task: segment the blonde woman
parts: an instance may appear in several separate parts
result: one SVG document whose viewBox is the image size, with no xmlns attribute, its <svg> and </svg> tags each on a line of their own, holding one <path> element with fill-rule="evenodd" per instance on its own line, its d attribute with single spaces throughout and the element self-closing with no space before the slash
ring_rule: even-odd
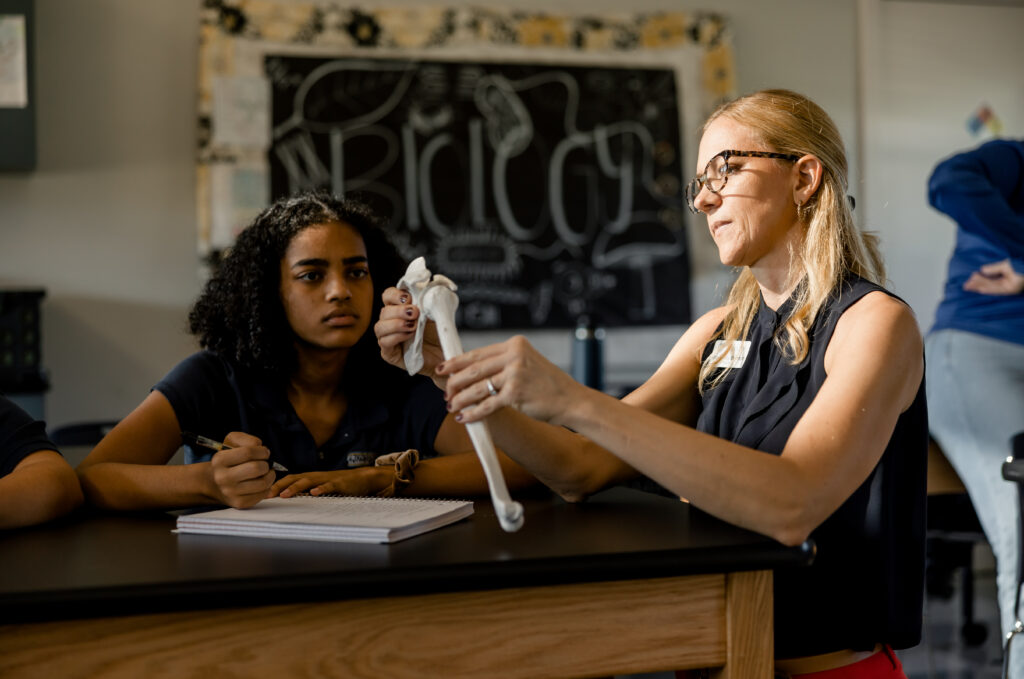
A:
<svg viewBox="0 0 1024 679">
<path fill-rule="evenodd" d="M 925 460 L 927 437 L 922 340 L 910 308 L 881 287 L 885 272 L 873 239 L 855 228 L 847 191 L 847 165 L 840 135 L 828 115 L 808 98 L 782 89 L 744 96 L 719 108 L 704 125 L 695 178 L 686 191 L 689 206 L 705 216 L 723 263 L 741 269 L 726 305 L 708 312 L 691 325 L 653 376 L 621 401 L 578 384 L 519 337 L 425 366 L 461 422 L 487 419 L 498 446 L 568 500 L 580 500 L 599 489 L 643 474 L 713 515 L 793 545 L 813 537 L 819 552 L 810 569 L 775 574 L 776 669 L 789 676 L 809 676 L 843 667 L 842 677 L 905 677 L 893 650 L 918 644 L 921 630 L 924 546 Z M 375 331 L 385 359 L 401 364 L 400 344 L 411 335 L 405 323 L 419 314 L 402 292 L 391 288 Z"/>
</svg>

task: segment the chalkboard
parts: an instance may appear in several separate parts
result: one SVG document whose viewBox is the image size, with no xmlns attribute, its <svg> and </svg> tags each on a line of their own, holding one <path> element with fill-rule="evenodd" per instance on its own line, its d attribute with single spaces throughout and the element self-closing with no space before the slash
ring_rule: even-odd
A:
<svg viewBox="0 0 1024 679">
<path fill-rule="evenodd" d="M 406 257 L 424 255 L 431 270 L 444 273 L 459 284 L 459 324 L 466 328 L 571 328 L 584 314 L 605 327 L 687 323 L 690 319 L 689 268 L 682 205 L 680 98 L 676 74 L 671 68 L 513 62 L 493 63 L 365 58 L 331 58 L 267 54 L 264 69 L 271 84 L 272 141 L 268 153 L 272 199 L 306 188 L 326 188 L 365 199 L 387 218 L 393 238 Z"/>
</svg>

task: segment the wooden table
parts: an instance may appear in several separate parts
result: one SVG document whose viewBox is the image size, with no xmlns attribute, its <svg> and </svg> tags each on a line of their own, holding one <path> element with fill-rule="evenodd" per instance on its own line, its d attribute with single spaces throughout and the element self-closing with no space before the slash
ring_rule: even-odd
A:
<svg viewBox="0 0 1024 679">
<path fill-rule="evenodd" d="M 526 499 L 526 525 L 516 534 L 503 533 L 487 500 L 476 501 L 476 513 L 468 520 L 389 546 L 172 534 L 174 517 L 168 514 L 79 516 L 53 525 L 0 534 L 0 677 L 115 677 L 157 679 L 164 677 L 580 677 L 714 666 L 719 677 L 750 679 L 772 677 L 772 568 L 805 566 L 813 558 L 813 543 L 792 548 L 721 522 L 681 502 L 633 490 L 614 488 L 576 506 L 548 496 Z"/>
</svg>

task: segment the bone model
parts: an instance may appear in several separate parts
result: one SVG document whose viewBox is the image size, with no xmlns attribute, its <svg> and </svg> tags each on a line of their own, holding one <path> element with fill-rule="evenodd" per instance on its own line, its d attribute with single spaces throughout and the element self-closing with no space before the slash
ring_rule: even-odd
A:
<svg viewBox="0 0 1024 679">
<path fill-rule="evenodd" d="M 404 357 L 406 368 L 410 375 L 416 374 L 423 366 L 422 346 L 425 324 L 428 319 L 434 321 L 445 360 L 464 353 L 455 324 L 455 311 L 458 305 L 457 286 L 448 278 L 439 274 L 432 276 L 422 256 L 412 261 L 397 287 L 411 293 L 413 303 L 421 310 L 415 336 L 405 344 Z M 516 531 L 523 525 L 523 509 L 521 504 L 512 500 L 499 465 L 492 438 L 485 422 L 473 422 L 466 425 L 474 447 L 484 469 L 493 503 L 501 526 L 507 533 Z"/>
</svg>

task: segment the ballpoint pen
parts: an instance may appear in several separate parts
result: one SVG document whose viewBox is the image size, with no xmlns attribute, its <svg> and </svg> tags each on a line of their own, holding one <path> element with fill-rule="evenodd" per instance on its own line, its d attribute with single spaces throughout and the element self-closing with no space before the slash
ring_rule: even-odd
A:
<svg viewBox="0 0 1024 679">
<path fill-rule="evenodd" d="M 187 431 L 182 431 L 181 436 L 184 443 L 194 447 L 204 447 L 216 451 L 233 448 L 231 446 L 219 441 Z M 276 461 L 271 463 L 272 470 L 288 473 L 288 469 Z"/>
</svg>

